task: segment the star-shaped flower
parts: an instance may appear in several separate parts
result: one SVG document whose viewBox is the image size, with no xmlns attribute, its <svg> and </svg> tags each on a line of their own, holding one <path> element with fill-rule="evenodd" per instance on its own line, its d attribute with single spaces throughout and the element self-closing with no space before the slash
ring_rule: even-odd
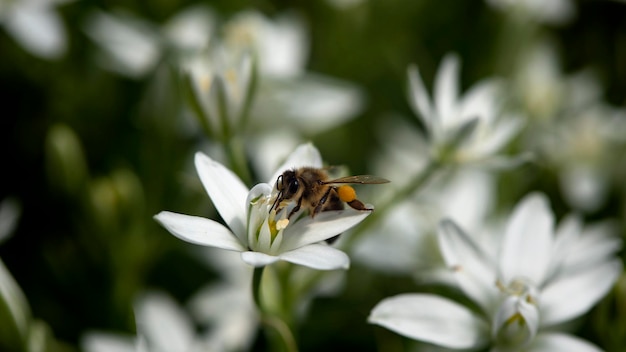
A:
<svg viewBox="0 0 626 352">
<path fill-rule="evenodd" d="M 521 201 L 510 217 L 496 258 L 490 255 L 452 221 L 444 220 L 439 228 L 439 244 L 447 265 L 453 270 L 459 286 L 466 295 L 477 303 L 482 310 L 481 315 L 449 299 L 429 294 L 403 294 L 383 300 L 372 310 L 369 320 L 403 335 L 449 348 L 466 349 L 479 349 L 489 346 L 495 351 L 516 351 L 523 347 L 525 351 L 571 350 L 582 351 L 598 351 L 596 347 L 583 340 L 566 334 L 546 331 L 585 313 L 607 293 L 622 271 L 622 262 L 613 255 L 622 245 L 611 236 L 600 236 L 586 233 L 596 238 L 583 240 L 580 223 L 569 217 L 554 231 L 554 218 L 544 195 L 532 194 Z M 581 259 L 573 258 L 582 252 L 580 244 L 586 242 L 586 251 L 595 255 Z"/>
<path fill-rule="evenodd" d="M 475 85 L 463 96 L 459 97 L 459 73 L 460 61 L 456 55 L 449 54 L 445 57 L 436 75 L 432 101 L 429 96 L 416 66 L 410 66 L 408 71 L 409 81 L 409 101 L 415 113 L 419 117 L 425 128 L 432 147 L 432 152 L 438 159 L 452 153 L 451 159 L 460 162 L 469 162 L 484 161 L 502 149 L 522 127 L 522 118 L 509 114 L 500 115 L 500 103 L 498 94 L 501 82 L 491 79 Z"/>
<path fill-rule="evenodd" d="M 202 183 L 227 227 L 216 221 L 200 217 L 163 211 L 156 215 L 155 219 L 174 235 L 186 241 L 197 244 L 242 252 L 241 256 L 244 262 L 257 267 L 268 265 L 281 260 L 322 270 L 344 269 L 349 267 L 349 258 L 345 253 L 324 243 L 324 241 L 349 229 L 363 220 L 370 212 L 350 209 L 335 211 L 324 211 L 314 217 L 309 216 L 293 217 L 288 222 L 286 218 L 287 211 L 280 212 L 281 219 L 277 218 L 274 211 L 270 211 L 275 195 L 269 183 L 260 183 L 249 190 L 235 174 L 225 167 L 202 153 L 196 153 L 195 164 Z M 286 169 L 307 166 L 322 168 L 322 162 L 318 150 L 309 143 L 297 148 L 287 159 L 271 180 L 275 180 Z"/>
</svg>

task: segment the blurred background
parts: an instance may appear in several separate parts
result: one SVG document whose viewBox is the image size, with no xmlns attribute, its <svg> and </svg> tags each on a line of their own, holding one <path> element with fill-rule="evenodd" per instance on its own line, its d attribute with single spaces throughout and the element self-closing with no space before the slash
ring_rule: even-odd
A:
<svg viewBox="0 0 626 352">
<path fill-rule="evenodd" d="M 535 189 L 546 193 L 558 218 L 576 210 L 589 222 L 611 219 L 617 236 L 626 237 L 626 35 L 626 2 L 616 1 L 484 1 L 327 0 L 323 1 L 176 1 L 3 0 L 0 4 L 0 92 L 5 112 L 0 120 L 0 141 L 4 153 L 0 191 L 5 232 L 0 238 L 0 258 L 24 295 L 25 306 L 45 337 L 47 351 L 77 351 L 88 331 L 106 331 L 132 336 L 136 331 L 133 307 L 139 294 L 151 290 L 164 292 L 181 307 L 191 309 L 188 303 L 205 285 L 222 280 L 219 266 L 208 264 L 204 253 L 163 230 L 151 217 L 163 209 L 219 219 L 193 168 L 193 154 L 200 150 L 231 166 L 249 187 L 271 175 L 274 166 L 300 142 L 313 141 L 327 164 L 346 166 L 352 174 L 372 173 L 392 179 L 379 162 L 395 137 L 392 126 L 423 131 L 407 99 L 407 66 L 416 64 L 430 93 L 438 67 L 447 53 L 456 53 L 461 61 L 460 82 L 461 92 L 488 76 L 506 80 L 506 107 L 526 117 L 525 129 L 505 148 L 507 153 L 535 152 L 535 161 L 495 173 L 492 194 L 495 212 L 506 214 L 523 195 Z M 298 331 L 301 350 L 378 350 L 377 341 L 394 341 L 398 351 L 408 347 L 408 341 L 366 323 L 366 318 L 374 304 L 385 297 L 402 292 L 428 291 L 411 268 L 395 272 L 376 270 L 354 258 L 340 290 L 312 300 Z M 253 53 L 252 91 L 244 103 L 245 119 L 213 124 L 204 119 L 194 91 L 195 60 L 215 56 L 227 67 L 238 63 L 213 50 L 239 44 Z M 613 291 L 571 329 L 574 333 L 609 351 L 621 350 L 626 340 L 626 278 L 622 277 Z M 262 351 L 266 345 L 263 334 L 256 334 L 246 348 Z M 2 351 L 16 348 L 4 323 Z M 211 329 L 196 320 L 195 330 Z"/>
</svg>

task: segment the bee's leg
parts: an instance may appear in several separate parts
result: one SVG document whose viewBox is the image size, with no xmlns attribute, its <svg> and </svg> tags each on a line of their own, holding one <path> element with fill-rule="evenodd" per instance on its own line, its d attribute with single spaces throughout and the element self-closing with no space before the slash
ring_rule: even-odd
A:
<svg viewBox="0 0 626 352">
<path fill-rule="evenodd" d="M 301 196 L 298 200 L 297 204 L 290 212 L 287 218 L 288 219 L 290 219 L 292 215 L 296 213 L 296 212 L 300 210 L 302 201 L 303 196 L 302 198 Z"/>
<path fill-rule="evenodd" d="M 356 210 L 363 211 L 370 211 L 374 210 L 371 208 L 367 208 L 362 202 L 357 199 L 355 199 L 346 203 L 351 207 Z"/>
<path fill-rule="evenodd" d="M 334 188 L 330 187 L 329 188 L 325 193 L 320 199 L 318 204 L 316 205 L 312 214 L 310 215 L 314 216 L 321 211 L 328 198 L 329 194 L 334 190 L 332 189 Z"/>
</svg>

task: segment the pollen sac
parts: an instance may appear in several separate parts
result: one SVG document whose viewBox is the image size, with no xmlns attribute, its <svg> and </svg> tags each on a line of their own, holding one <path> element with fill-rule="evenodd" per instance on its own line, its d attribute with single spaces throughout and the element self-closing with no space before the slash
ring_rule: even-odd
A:
<svg viewBox="0 0 626 352">
<path fill-rule="evenodd" d="M 356 193 L 354 189 L 350 186 L 346 185 L 341 185 L 343 186 L 338 187 L 337 192 L 339 197 L 341 201 L 346 202 L 351 202 L 356 199 Z"/>
</svg>

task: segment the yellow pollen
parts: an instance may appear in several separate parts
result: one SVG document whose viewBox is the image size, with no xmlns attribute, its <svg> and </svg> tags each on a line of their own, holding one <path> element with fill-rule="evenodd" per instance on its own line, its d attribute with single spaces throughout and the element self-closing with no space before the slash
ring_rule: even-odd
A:
<svg viewBox="0 0 626 352">
<path fill-rule="evenodd" d="M 337 192 L 339 197 L 341 201 L 346 202 L 350 202 L 356 199 L 356 193 L 354 189 L 350 186 L 346 185 L 341 185 L 343 186 L 338 187 Z"/>
<path fill-rule="evenodd" d="M 286 219 L 277 220 L 275 227 L 277 231 L 279 231 L 285 229 L 289 223 L 289 219 L 284 218 Z"/>
</svg>

